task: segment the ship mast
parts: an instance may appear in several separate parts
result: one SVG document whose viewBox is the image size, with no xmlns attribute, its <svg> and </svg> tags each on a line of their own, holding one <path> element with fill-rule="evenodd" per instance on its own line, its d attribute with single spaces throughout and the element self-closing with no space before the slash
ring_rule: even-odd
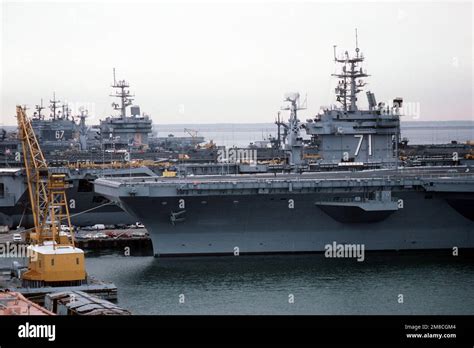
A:
<svg viewBox="0 0 474 348">
<path fill-rule="evenodd" d="M 337 101 L 340 102 L 344 111 L 353 112 L 357 111 L 357 95 L 366 84 L 361 78 L 370 76 L 365 73 L 360 65 L 364 60 L 363 54 L 359 54 L 357 28 L 355 31 L 356 42 L 355 55 L 351 57 L 347 51 L 345 52 L 343 57 L 338 58 L 336 54 L 336 46 L 334 46 L 334 58 L 335 62 L 342 65 L 341 72 L 333 74 L 331 75 L 339 78 L 338 86 L 336 87 L 335 92 L 337 97 Z"/>
<path fill-rule="evenodd" d="M 278 111 L 277 116 L 277 120 L 276 118 L 275 123 L 277 126 L 277 139 L 278 149 L 281 149 L 282 140 L 281 137 L 281 129 L 282 125 L 283 127 L 285 126 L 284 122 L 282 122 L 280 115 L 280 111 Z"/>
<path fill-rule="evenodd" d="M 126 116 L 126 107 L 131 105 L 133 100 L 134 95 L 132 95 L 128 89 L 130 85 L 125 80 L 121 80 L 117 81 L 115 74 L 115 68 L 113 68 L 113 75 L 114 81 L 112 87 L 116 89 L 116 93 L 109 96 L 116 97 L 120 99 L 120 104 L 112 103 L 112 107 L 116 110 L 120 110 L 120 118 L 125 120 Z"/>
<path fill-rule="evenodd" d="M 79 129 L 79 135 L 81 150 L 86 152 L 87 148 L 87 137 L 88 129 L 86 125 L 85 121 L 88 115 L 88 110 L 87 110 L 82 107 L 79 109 L 80 113 L 79 118 L 80 116 Z"/>
<path fill-rule="evenodd" d="M 66 119 L 67 120 L 69 120 L 69 118 L 71 110 L 69 107 L 68 103 L 66 101 L 62 106 L 62 117 Z"/>
<path fill-rule="evenodd" d="M 56 111 L 59 107 L 58 105 L 60 102 L 60 100 L 56 100 L 55 93 L 54 91 L 53 94 L 53 98 L 54 99 L 50 100 L 50 109 L 52 112 L 52 117 L 54 121 L 56 118 Z"/>
<path fill-rule="evenodd" d="M 35 109 L 37 113 L 35 116 L 38 120 L 41 120 L 43 116 L 42 114 L 41 116 L 41 111 L 45 109 L 45 107 L 43 105 L 43 99 L 41 99 L 41 101 L 39 105 L 35 105 Z"/>
<path fill-rule="evenodd" d="M 303 144 L 300 132 L 301 125 L 299 120 L 297 116 L 297 111 L 306 109 L 306 107 L 299 104 L 299 100 L 300 96 L 299 93 L 288 93 L 285 97 L 284 101 L 290 104 L 280 109 L 283 110 L 290 110 L 290 117 L 286 128 L 287 132 L 285 138 L 286 143 L 285 148 L 290 154 L 290 165 L 300 165 L 303 159 L 302 158 Z"/>
<path fill-rule="evenodd" d="M 86 130 L 87 128 L 86 123 L 85 125 L 85 120 L 88 116 L 88 110 L 87 110 L 82 107 L 78 110 L 80 111 L 80 116 L 79 114 L 80 120 L 80 126 L 82 130 Z"/>
</svg>

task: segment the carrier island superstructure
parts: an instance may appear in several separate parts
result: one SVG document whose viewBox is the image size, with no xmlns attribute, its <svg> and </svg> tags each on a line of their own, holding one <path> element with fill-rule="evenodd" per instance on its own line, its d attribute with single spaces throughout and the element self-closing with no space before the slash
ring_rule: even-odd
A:
<svg viewBox="0 0 474 348">
<path fill-rule="evenodd" d="M 400 111 L 404 100 L 395 97 L 392 105 L 377 103 L 373 92 L 367 92 L 368 109 L 361 109 L 357 99 L 365 84 L 362 78 L 369 76 L 360 65 L 365 59 L 356 44 L 355 55 L 346 52 L 340 57 L 335 54 L 335 62 L 341 66 L 335 91 L 338 105 L 325 109 L 312 119 L 302 122 L 298 119 L 299 95 L 293 92 L 284 97 L 291 115 L 285 126 L 285 148 L 294 169 L 292 173 L 213 176 L 195 176 L 191 178 L 134 178 L 98 179 L 95 183 L 95 191 L 113 200 L 144 223 L 152 236 L 155 253 L 161 256 L 219 254 L 248 253 L 311 252 L 324 251 L 326 245 L 335 242 L 343 244 L 364 244 L 367 250 L 433 249 L 474 248 L 474 169 L 468 166 L 405 168 L 399 166 L 398 146 L 400 135 Z M 317 166 L 359 168 L 355 171 L 308 172 L 309 163 L 304 159 L 301 131 L 310 135 L 317 149 Z"/>
<path fill-rule="evenodd" d="M 148 146 L 148 137 L 152 130 L 152 121 L 148 116 L 140 114 L 140 110 L 139 106 L 133 106 L 134 95 L 130 94 L 129 83 L 124 80 L 117 81 L 114 68 L 114 81 L 112 87 L 117 91 L 111 97 L 119 98 L 119 103 L 112 103 L 112 107 L 120 112 L 118 117 L 114 116 L 108 117 L 100 122 L 100 132 L 103 139 L 103 144 L 105 148 L 122 149 L 128 149 L 132 148 L 139 149 L 146 149 Z M 130 107 L 131 116 L 128 118 L 126 112 L 129 105 Z"/>
<path fill-rule="evenodd" d="M 363 79 L 369 76 L 361 65 L 365 58 L 356 44 L 355 55 L 351 56 L 347 51 L 341 56 L 337 56 L 334 45 L 334 60 L 340 67 L 340 71 L 332 75 L 338 79 L 335 92 L 338 105 L 323 109 L 313 118 L 301 123 L 296 113 L 299 108 L 299 93 L 290 93 L 285 96 L 285 100 L 290 105 L 282 109 L 290 109 L 289 123 L 283 125 L 285 129 L 285 148 L 289 153 L 290 163 L 300 168 L 305 166 L 303 140 L 300 133 L 303 129 L 311 138 L 311 142 L 317 149 L 318 158 L 317 165 L 321 167 L 327 166 L 331 167 L 346 166 L 373 168 L 384 168 L 398 166 L 398 144 L 400 140 L 400 109 L 403 104 L 403 98 L 394 98 L 392 107 L 382 102 L 377 104 L 374 93 L 367 91 L 368 110 L 363 110 L 358 107 L 358 95 L 366 84 Z"/>
</svg>

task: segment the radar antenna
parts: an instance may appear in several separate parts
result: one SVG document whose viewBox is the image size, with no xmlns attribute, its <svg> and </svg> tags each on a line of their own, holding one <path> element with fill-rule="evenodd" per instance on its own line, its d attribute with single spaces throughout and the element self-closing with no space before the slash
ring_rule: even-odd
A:
<svg viewBox="0 0 474 348">
<path fill-rule="evenodd" d="M 46 108 L 43 106 L 43 100 L 42 98 L 39 105 L 35 105 L 35 109 L 37 113 L 36 113 L 35 117 L 39 120 L 40 120 L 44 117 L 43 116 L 40 112 Z"/>
<path fill-rule="evenodd" d="M 131 105 L 134 99 L 134 95 L 132 95 L 128 89 L 130 84 L 124 80 L 116 81 L 115 68 L 113 68 L 113 75 L 114 81 L 112 85 L 113 88 L 117 89 L 116 93 L 109 96 L 116 97 L 120 99 L 120 104 L 112 103 L 113 110 L 120 110 L 120 118 L 125 120 L 126 116 L 126 108 Z"/>
<path fill-rule="evenodd" d="M 356 27 L 355 29 L 355 33 L 356 47 L 355 52 L 356 50 L 356 57 L 359 57 L 359 53 L 358 40 L 358 32 Z"/>
<path fill-rule="evenodd" d="M 67 120 L 69 119 L 71 111 L 67 102 L 64 102 L 61 108 L 62 108 L 62 118 L 65 118 Z"/>
<path fill-rule="evenodd" d="M 53 92 L 53 98 L 54 99 L 50 100 L 50 107 L 49 107 L 52 112 L 52 117 L 54 121 L 56 118 L 56 111 L 59 107 L 60 100 L 56 100 L 55 92 Z"/>
<path fill-rule="evenodd" d="M 334 46 L 334 50 L 335 62 L 342 65 L 341 72 L 333 74 L 331 75 L 339 78 L 338 84 L 335 89 L 335 93 L 337 97 L 337 101 L 341 104 L 344 111 L 353 112 L 357 111 L 357 94 L 362 91 L 362 89 L 366 84 L 361 78 L 370 76 L 362 69 L 361 64 L 364 60 L 363 54 L 359 54 L 360 50 L 358 46 L 358 34 L 356 29 L 355 33 L 356 43 L 355 56 L 350 56 L 347 50 L 342 57 L 338 58 L 336 52 L 336 46 Z"/>
</svg>

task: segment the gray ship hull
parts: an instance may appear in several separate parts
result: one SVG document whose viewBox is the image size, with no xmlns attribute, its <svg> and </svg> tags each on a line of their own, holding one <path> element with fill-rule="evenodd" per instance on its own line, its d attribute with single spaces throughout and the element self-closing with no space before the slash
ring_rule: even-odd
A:
<svg viewBox="0 0 474 348">
<path fill-rule="evenodd" d="M 101 207 L 91 205 L 89 202 L 84 202 L 84 206 L 87 206 L 87 209 L 75 209 L 76 213 L 71 212 L 71 214 L 78 214 L 71 217 L 71 224 L 75 226 L 89 226 L 97 224 L 106 224 L 110 225 L 115 224 L 135 224 L 137 220 L 129 214 L 125 212 L 119 207 L 112 205 Z M 29 228 L 34 226 L 33 217 L 29 208 L 25 210 L 23 205 L 9 208 L 0 208 L 0 224 L 14 228 L 18 226 Z M 93 209 L 93 211 L 89 211 L 89 209 Z"/>
<path fill-rule="evenodd" d="M 99 195 L 94 192 L 93 180 L 102 172 L 99 170 L 86 170 L 79 172 L 67 172 L 70 183 L 70 187 L 66 191 L 66 195 L 71 216 L 71 223 L 76 226 L 85 226 L 97 224 L 135 224 L 137 220 L 114 203 Z M 5 225 L 11 227 L 21 226 L 27 228 L 34 226 L 33 218 L 30 206 L 25 175 L 21 169 L 0 169 L 0 225 Z M 154 176 L 153 172 L 147 168 L 133 168 L 130 170 L 114 169 L 105 171 L 106 175 L 123 175 L 124 173 Z M 62 170 L 60 167 L 53 170 Z"/>
<path fill-rule="evenodd" d="M 136 219 L 116 205 L 111 203 L 107 204 L 107 200 L 91 192 L 83 193 L 78 193 L 76 186 L 66 191 L 67 197 L 69 202 L 74 201 L 73 209 L 70 205 L 71 223 L 76 226 L 87 226 L 97 224 L 132 224 L 136 222 Z M 28 198 L 26 191 L 14 205 L 0 207 L 0 225 L 4 225 L 12 227 L 22 226 L 28 228 L 34 226 L 33 217 L 29 205 Z"/>
<path fill-rule="evenodd" d="M 141 221 L 151 233 L 155 254 L 162 256 L 208 254 L 233 254 L 237 249 L 240 254 L 251 253 L 277 253 L 320 252 L 325 251 L 325 246 L 334 242 L 342 244 L 363 244 L 366 250 L 393 250 L 474 248 L 474 221 L 473 210 L 462 211 L 462 207 L 473 206 L 474 194 L 428 194 L 424 192 L 391 192 L 403 201 L 404 209 L 365 211 L 357 207 L 323 205 L 335 195 L 325 194 L 226 196 L 212 196 L 186 197 L 186 211 L 176 215 L 179 200 L 175 197 L 121 197 L 121 204 Z M 294 199 L 294 208 L 289 210 L 288 199 Z M 170 218 L 173 214 L 177 217 L 173 223 Z"/>
</svg>

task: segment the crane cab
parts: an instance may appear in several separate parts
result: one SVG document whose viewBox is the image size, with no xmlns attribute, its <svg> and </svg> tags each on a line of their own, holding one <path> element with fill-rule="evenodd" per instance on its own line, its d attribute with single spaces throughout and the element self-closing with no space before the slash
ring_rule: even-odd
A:
<svg viewBox="0 0 474 348">
<path fill-rule="evenodd" d="M 70 281 L 81 281 L 86 279 L 84 251 L 72 245 L 58 245 L 51 241 L 46 241 L 41 245 L 32 245 L 27 248 L 30 254 L 29 269 L 23 275 L 23 280 L 40 281 L 47 283 Z"/>
</svg>

